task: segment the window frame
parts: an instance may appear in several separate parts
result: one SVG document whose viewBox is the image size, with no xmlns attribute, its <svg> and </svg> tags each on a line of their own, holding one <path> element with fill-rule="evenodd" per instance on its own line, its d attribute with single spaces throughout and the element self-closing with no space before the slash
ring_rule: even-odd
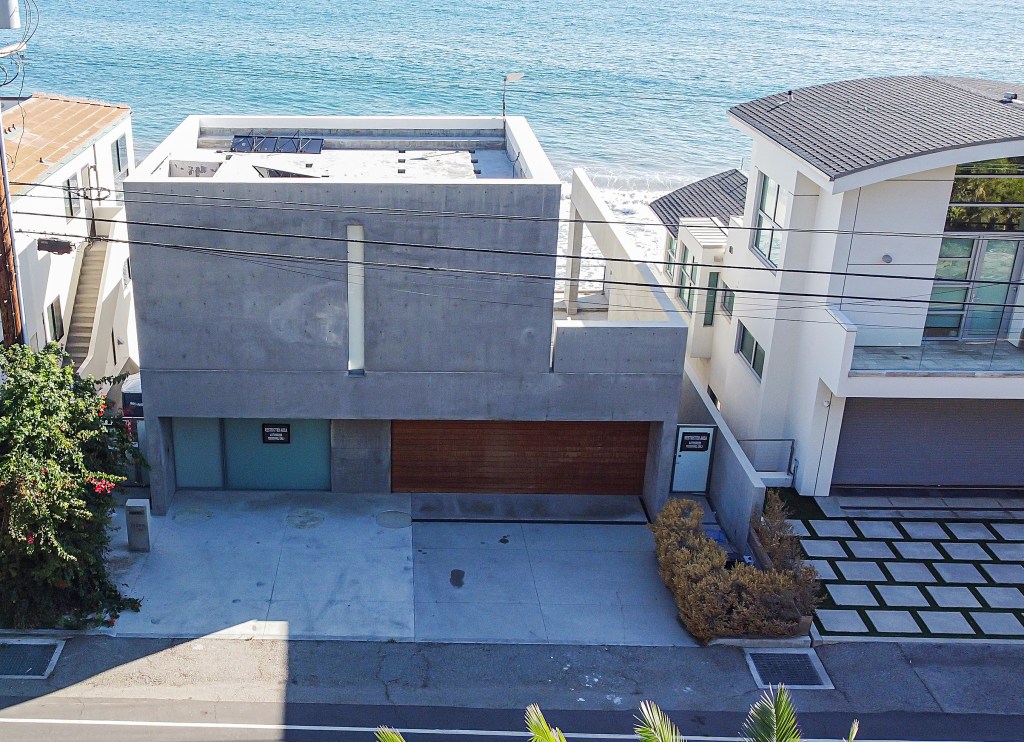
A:
<svg viewBox="0 0 1024 742">
<path fill-rule="evenodd" d="M 759 171 L 758 175 L 753 228 L 750 234 L 749 249 L 771 268 L 778 268 L 781 260 L 784 223 L 788 215 L 788 193 L 782 189 L 780 185 L 765 173 Z M 765 195 L 769 192 L 774 194 L 769 213 Z M 767 250 L 763 249 L 763 235 L 767 235 Z"/>
<path fill-rule="evenodd" d="M 724 281 L 720 281 L 717 291 L 721 294 L 721 299 L 720 303 L 722 312 L 730 320 L 733 316 L 735 301 L 735 291 L 728 286 Z"/>
<path fill-rule="evenodd" d="M 65 217 L 69 221 L 82 214 L 83 206 L 81 196 L 79 192 L 80 188 L 77 173 L 73 173 L 63 183 Z"/>
<path fill-rule="evenodd" d="M 48 342 L 60 342 L 65 335 L 65 329 L 62 312 L 60 298 L 59 296 L 47 305 L 46 316 L 46 325 Z"/>
<path fill-rule="evenodd" d="M 741 322 L 737 322 L 737 332 L 735 352 L 742 357 L 760 382 L 763 378 L 764 366 L 766 362 L 766 352 L 764 348 L 756 339 L 747 327 Z M 749 357 L 744 348 L 749 338 Z"/>
</svg>

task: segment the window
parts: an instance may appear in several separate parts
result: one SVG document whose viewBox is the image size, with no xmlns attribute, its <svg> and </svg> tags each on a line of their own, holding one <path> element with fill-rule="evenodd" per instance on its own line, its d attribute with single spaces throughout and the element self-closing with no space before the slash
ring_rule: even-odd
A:
<svg viewBox="0 0 1024 742">
<path fill-rule="evenodd" d="M 728 287 L 723 281 L 720 285 L 719 293 L 721 294 L 721 307 L 725 315 L 732 318 L 735 300 L 735 292 Z"/>
<path fill-rule="evenodd" d="M 116 141 L 111 144 L 111 156 L 113 172 L 116 179 L 121 179 L 128 174 L 129 166 L 127 147 L 126 135 L 122 135 Z"/>
<path fill-rule="evenodd" d="M 781 255 L 782 229 L 785 221 L 788 196 L 774 181 L 763 173 L 759 174 L 759 189 L 758 206 L 752 238 L 752 247 L 774 267 L 778 265 Z"/>
<path fill-rule="evenodd" d="M 751 367 L 759 379 L 762 377 L 765 359 L 765 350 L 758 344 L 749 331 L 742 323 L 738 323 L 737 344 L 736 352 L 743 356 Z"/>
<path fill-rule="evenodd" d="M 56 342 L 62 339 L 64 335 L 64 326 L 61 308 L 60 298 L 58 297 L 48 306 L 46 315 L 49 340 L 51 342 Z"/>
<path fill-rule="evenodd" d="M 116 366 L 117 364 L 117 343 L 115 334 L 113 330 L 111 332 L 111 347 L 112 351 L 113 365 Z"/>
<path fill-rule="evenodd" d="M 673 237 L 669 235 L 666 245 L 665 258 L 667 264 L 664 267 L 664 273 L 668 276 L 670 280 L 675 281 L 678 243 L 677 238 Z"/>
<path fill-rule="evenodd" d="M 127 289 L 132 279 L 130 259 L 126 259 L 123 265 L 122 274 L 122 280 L 123 288 Z"/>
<path fill-rule="evenodd" d="M 684 243 L 682 253 L 678 295 L 680 299 L 688 311 L 693 311 L 693 306 L 694 294 L 697 283 L 698 271 L 698 267 L 694 258 L 688 247 Z"/>
<path fill-rule="evenodd" d="M 703 322 L 704 326 L 709 326 L 713 325 L 716 299 L 716 289 L 719 283 L 719 272 L 711 272 L 708 277 L 708 284 L 709 290 L 706 297 Z"/>
<path fill-rule="evenodd" d="M 80 214 L 82 208 L 79 190 L 79 183 L 77 175 L 73 175 L 63 183 L 64 197 L 64 205 L 66 217 L 70 219 Z"/>
<path fill-rule="evenodd" d="M 945 227 L 945 232 L 995 232 L 1024 230 L 1024 157 L 1010 157 L 958 165 L 955 173 Z"/>
</svg>

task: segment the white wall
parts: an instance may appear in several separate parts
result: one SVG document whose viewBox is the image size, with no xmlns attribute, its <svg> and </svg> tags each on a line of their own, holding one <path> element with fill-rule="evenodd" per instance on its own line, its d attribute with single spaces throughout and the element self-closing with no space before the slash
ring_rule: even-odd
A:
<svg viewBox="0 0 1024 742">
<path fill-rule="evenodd" d="M 73 309 L 83 254 L 79 248 L 67 256 L 37 251 L 36 238 L 50 236 L 80 244 L 90 235 L 90 221 L 86 217 L 99 210 L 99 218 L 121 220 L 111 236 L 124 241 L 127 236 L 123 226 L 124 210 L 116 205 L 114 194 L 114 168 L 111 158 L 111 146 L 123 134 L 127 138 L 129 162 L 135 162 L 130 118 L 126 117 L 29 191 L 12 199 L 13 222 L 23 305 L 25 342 L 39 349 L 50 339 L 45 312 L 54 299 L 60 298 L 65 334 L 61 344 L 66 343 L 73 319 Z M 126 291 L 121 285 L 121 271 L 128 254 L 127 243 L 109 242 L 93 335 L 93 359 L 88 360 L 82 371 L 100 376 L 115 373 L 127 358 L 138 359 L 131 285 Z M 72 174 L 77 175 L 81 188 L 88 184 L 109 190 L 107 197 L 96 201 L 81 199 L 82 208 L 79 217 L 68 219 L 65 214 L 62 185 Z M 112 330 L 127 342 L 119 348 L 118 362 L 115 367 L 110 349 L 110 334 Z M 111 225 L 97 223 L 97 229 L 102 235 Z"/>
</svg>

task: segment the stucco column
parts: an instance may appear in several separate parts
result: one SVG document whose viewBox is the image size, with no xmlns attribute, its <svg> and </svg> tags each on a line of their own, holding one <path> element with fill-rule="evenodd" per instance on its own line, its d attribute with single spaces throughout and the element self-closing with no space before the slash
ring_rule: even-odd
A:
<svg viewBox="0 0 1024 742">
<path fill-rule="evenodd" d="M 575 207 L 571 205 L 568 238 L 568 255 L 567 282 L 565 296 L 567 316 L 571 317 L 576 313 L 576 309 L 579 290 L 580 258 L 582 250 L 582 246 L 584 225 L 580 214 Z"/>
</svg>

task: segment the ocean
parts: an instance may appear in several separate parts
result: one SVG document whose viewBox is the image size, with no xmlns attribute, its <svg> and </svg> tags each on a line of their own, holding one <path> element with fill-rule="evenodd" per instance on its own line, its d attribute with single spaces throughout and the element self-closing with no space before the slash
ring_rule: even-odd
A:
<svg viewBox="0 0 1024 742">
<path fill-rule="evenodd" d="M 527 116 L 557 170 L 566 177 L 572 167 L 584 166 L 622 214 L 637 213 L 650 198 L 720 169 L 739 166 L 749 152 L 749 141 L 729 125 L 725 111 L 733 104 L 773 92 L 837 79 L 884 74 L 952 74 L 1024 81 L 1024 47 L 1018 35 L 1024 24 L 1024 4 L 1018 0 L 991 0 L 982 7 L 945 0 L 649 0 L 631 3 L 625 0 L 387 0 L 246 0 L 22 0 L 22 9 L 37 3 L 39 24 L 26 52 L 25 75 L 6 86 L 6 93 L 47 91 L 127 103 L 132 107 L 137 155 L 152 149 L 187 114 L 500 114 L 503 74 L 523 71 L 525 78 L 508 86 L 508 112 Z M 19 32 L 5 31 L 0 44 L 16 40 Z"/>
</svg>

